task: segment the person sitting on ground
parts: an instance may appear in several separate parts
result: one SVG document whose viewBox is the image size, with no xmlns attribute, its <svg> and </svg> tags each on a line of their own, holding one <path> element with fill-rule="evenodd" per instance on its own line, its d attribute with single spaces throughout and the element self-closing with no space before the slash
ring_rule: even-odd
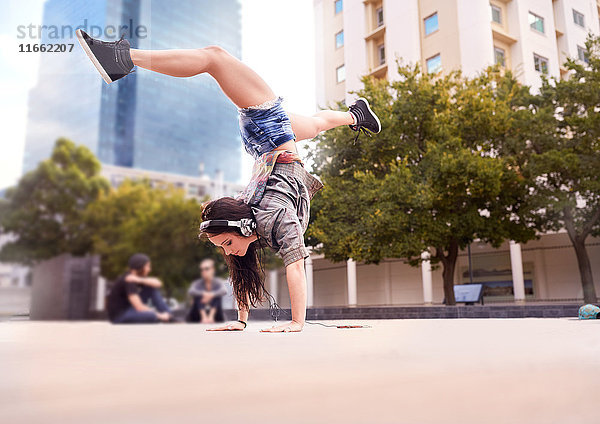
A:
<svg viewBox="0 0 600 424">
<path fill-rule="evenodd" d="M 222 307 L 222 297 L 227 294 L 227 289 L 223 280 L 215 276 L 215 264 L 214 260 L 210 258 L 202 260 L 199 267 L 201 274 L 201 278 L 192 282 L 188 294 L 193 300 L 192 306 L 188 314 L 187 322 L 198 322 L 207 323 L 224 322 L 224 317 Z"/>
<path fill-rule="evenodd" d="M 151 271 L 150 257 L 142 253 L 136 253 L 129 258 L 128 265 L 128 271 L 118 277 L 107 298 L 107 310 L 110 321 L 114 324 L 139 323 L 148 323 L 169 322 L 173 320 L 171 313 L 159 290 L 163 283 L 157 278 L 147 276 Z M 146 304 L 151 301 L 153 308 Z"/>
</svg>

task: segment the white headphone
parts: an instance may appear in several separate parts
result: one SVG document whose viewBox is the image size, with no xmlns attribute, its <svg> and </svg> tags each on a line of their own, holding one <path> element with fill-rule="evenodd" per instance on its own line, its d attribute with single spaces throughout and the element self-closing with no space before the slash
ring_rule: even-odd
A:
<svg viewBox="0 0 600 424">
<path fill-rule="evenodd" d="M 220 220 L 210 220 L 202 222 L 200 226 L 200 231 L 204 231 L 211 228 L 224 226 L 231 227 L 237 227 L 240 231 L 243 236 L 247 237 L 251 236 L 253 232 L 256 228 L 256 222 L 252 219 L 244 218 L 238 221 Z"/>
</svg>

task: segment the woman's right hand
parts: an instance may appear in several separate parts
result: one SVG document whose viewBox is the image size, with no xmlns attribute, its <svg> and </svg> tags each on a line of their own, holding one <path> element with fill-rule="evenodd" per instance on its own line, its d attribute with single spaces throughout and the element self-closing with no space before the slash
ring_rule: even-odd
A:
<svg viewBox="0 0 600 424">
<path fill-rule="evenodd" d="M 231 322 L 225 324 L 225 325 L 218 327 L 210 328 L 206 330 L 208 331 L 243 331 L 245 327 L 244 324 L 238 321 L 233 321 Z"/>
</svg>

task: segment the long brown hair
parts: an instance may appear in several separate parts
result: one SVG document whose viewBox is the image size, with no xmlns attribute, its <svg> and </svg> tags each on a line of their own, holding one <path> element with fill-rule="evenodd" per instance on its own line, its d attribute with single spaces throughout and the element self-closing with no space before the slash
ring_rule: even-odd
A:
<svg viewBox="0 0 600 424">
<path fill-rule="evenodd" d="M 229 271 L 234 293 L 239 307 L 243 309 L 248 309 L 250 305 L 256 307 L 262 300 L 265 292 L 264 283 L 264 271 L 261 264 L 260 249 L 257 243 L 252 242 L 249 246 L 244 256 L 224 255 Z M 202 221 L 211 220 L 226 220 L 237 221 L 243 219 L 254 219 L 251 207 L 244 202 L 228 196 L 203 204 Z M 231 233 L 243 236 L 238 227 L 220 226 L 212 226 L 203 231 L 199 236 L 214 236 L 225 233 Z"/>
</svg>

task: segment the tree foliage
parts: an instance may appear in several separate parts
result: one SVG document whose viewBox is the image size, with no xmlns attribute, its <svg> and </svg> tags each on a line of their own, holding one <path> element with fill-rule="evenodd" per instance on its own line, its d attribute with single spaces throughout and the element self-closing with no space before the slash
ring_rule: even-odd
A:
<svg viewBox="0 0 600 424">
<path fill-rule="evenodd" d="M 0 252 L 0 260 L 29 264 L 64 253 L 79 255 L 90 251 L 92 242 L 82 220 L 83 213 L 87 206 L 108 189 L 109 183 L 99 175 L 100 164 L 94 155 L 85 146 L 77 146 L 71 141 L 61 138 L 56 142 L 50 158 L 40 163 L 38 167 L 21 178 L 17 186 L 7 190 L 5 199 L 0 200 L 0 230 L 15 237 L 13 241 L 5 244 Z"/>
<path fill-rule="evenodd" d="M 355 144 L 353 134 L 342 128 L 323 134 L 312 154 L 316 171 L 326 184 L 323 194 L 314 201 L 314 222 L 310 229 L 309 239 L 312 244 L 321 245 L 326 256 L 334 260 L 344 260 L 350 257 L 367 262 L 377 262 L 386 257 L 404 257 L 417 266 L 424 250 L 431 250 L 432 262 L 443 264 L 444 292 L 448 304 L 454 304 L 454 271 L 458 251 L 477 238 L 498 247 L 504 240 L 527 241 L 535 236 L 527 204 L 527 185 L 518 168 L 516 159 L 510 155 L 498 156 L 498 151 L 518 127 L 513 128 L 527 95 L 510 73 L 502 74 L 496 69 L 489 69 L 475 78 L 465 78 L 458 72 L 440 78 L 421 72 L 418 66 L 399 66 L 400 80 L 392 82 L 364 79 L 364 88 L 358 94 L 367 98 L 382 121 L 383 132 L 371 138 L 362 136 Z"/>
<path fill-rule="evenodd" d="M 535 204 L 539 231 L 566 229 L 576 254 L 585 301 L 589 303 L 596 302 L 597 297 L 594 285 L 590 261 L 585 244 L 587 236 L 600 236 L 600 38 L 589 37 L 586 43 L 586 55 L 588 63 L 570 58 L 565 65 L 569 75 L 564 79 L 544 79 L 540 92 L 532 101 L 531 108 L 536 123 L 522 144 L 515 144 L 521 157 L 523 170 L 531 184 L 531 201 Z"/>
</svg>

